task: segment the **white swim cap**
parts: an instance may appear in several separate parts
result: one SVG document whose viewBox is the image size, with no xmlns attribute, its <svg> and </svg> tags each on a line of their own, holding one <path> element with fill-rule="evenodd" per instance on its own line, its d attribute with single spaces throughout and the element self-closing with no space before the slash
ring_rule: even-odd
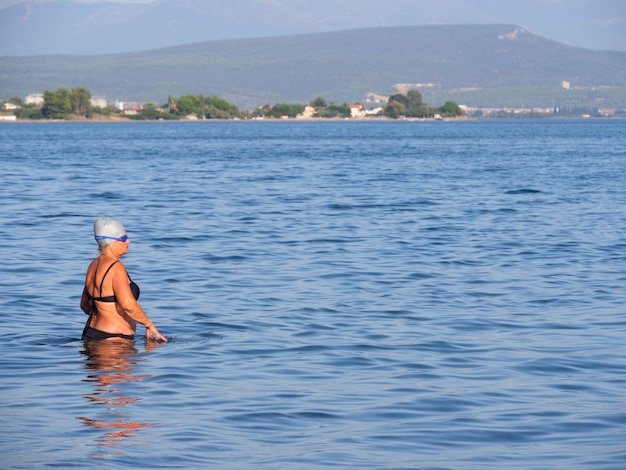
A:
<svg viewBox="0 0 626 470">
<path fill-rule="evenodd" d="M 118 221 L 111 218 L 98 218 L 94 224 L 94 237 L 96 237 L 97 243 L 101 246 L 106 246 L 112 243 L 126 231 L 123 225 Z M 101 237 L 112 237 L 110 238 L 99 238 Z"/>
</svg>

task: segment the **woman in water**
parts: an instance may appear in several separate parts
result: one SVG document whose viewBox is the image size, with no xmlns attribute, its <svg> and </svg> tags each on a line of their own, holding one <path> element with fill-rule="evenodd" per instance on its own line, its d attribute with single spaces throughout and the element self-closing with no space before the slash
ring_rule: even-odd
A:
<svg viewBox="0 0 626 470">
<path fill-rule="evenodd" d="M 146 326 L 146 339 L 167 342 L 166 338 L 162 336 L 137 302 L 139 295 L 139 288 L 130 278 L 120 258 L 128 252 L 130 241 L 122 224 L 112 218 L 98 218 L 94 225 L 94 236 L 99 246 L 100 256 L 91 262 L 87 270 L 85 284 L 80 305 L 82 310 L 89 315 L 82 337 L 84 341 L 115 338 L 134 339 L 137 323 Z"/>
</svg>

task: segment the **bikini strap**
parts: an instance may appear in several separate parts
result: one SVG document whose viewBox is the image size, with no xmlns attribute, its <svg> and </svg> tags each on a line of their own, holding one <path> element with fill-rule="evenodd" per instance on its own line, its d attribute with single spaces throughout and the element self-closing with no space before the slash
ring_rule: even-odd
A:
<svg viewBox="0 0 626 470">
<path fill-rule="evenodd" d="M 101 299 L 102 297 L 102 289 L 104 280 L 112 267 L 120 260 L 116 260 L 108 267 L 103 276 L 101 281 L 99 290 L 100 296 Z M 94 274 L 94 287 L 95 285 L 95 272 Z"/>
</svg>

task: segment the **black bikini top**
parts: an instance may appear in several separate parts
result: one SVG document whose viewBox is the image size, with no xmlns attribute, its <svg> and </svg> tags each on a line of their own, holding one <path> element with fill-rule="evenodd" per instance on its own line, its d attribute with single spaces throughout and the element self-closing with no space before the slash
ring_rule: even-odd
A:
<svg viewBox="0 0 626 470">
<path fill-rule="evenodd" d="M 101 297 L 92 297 L 89 293 L 86 286 L 85 286 L 84 290 L 91 300 L 99 301 L 104 302 L 117 302 L 115 295 L 110 296 L 102 297 L 102 289 L 104 280 L 107 275 L 114 264 L 115 264 L 120 260 L 116 260 L 108 267 L 101 281 L 99 290 Z M 130 282 L 130 288 L 133 295 L 136 300 L 140 297 L 140 289 L 138 285 L 131 279 L 127 272 L 126 273 Z M 96 287 L 95 278 L 95 273 L 94 276 L 94 287 Z"/>
</svg>

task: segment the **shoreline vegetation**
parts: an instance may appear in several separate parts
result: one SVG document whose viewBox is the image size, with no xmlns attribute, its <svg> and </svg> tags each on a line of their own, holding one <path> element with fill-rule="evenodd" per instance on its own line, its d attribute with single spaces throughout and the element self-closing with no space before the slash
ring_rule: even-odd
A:
<svg viewBox="0 0 626 470">
<path fill-rule="evenodd" d="M 527 114 L 522 116 L 512 114 L 508 116 L 487 117 L 479 116 L 463 116 L 437 119 L 433 118 L 401 118 L 395 119 L 382 116 L 378 116 L 363 118 L 332 118 L 288 119 L 267 118 L 259 119 L 223 119 L 219 118 L 209 119 L 132 119 L 125 117 L 94 116 L 88 119 L 71 117 L 67 119 L 0 119 L 0 124 L 13 124 L 38 123 L 44 124 L 67 123 L 149 123 L 178 123 L 185 124 L 189 123 L 232 122 L 261 123 L 311 123 L 334 122 L 359 123 L 368 122 L 453 122 L 472 122 L 480 120 L 530 120 L 534 119 L 547 120 L 579 120 L 583 119 L 602 120 L 625 120 L 626 116 L 591 116 L 587 115 L 571 116 L 565 116 L 545 115 L 539 116 Z"/>
<path fill-rule="evenodd" d="M 470 116 L 462 106 L 450 100 L 440 107 L 433 107 L 423 102 L 422 94 L 416 90 L 394 94 L 388 97 L 386 104 L 368 110 L 360 103 L 338 105 L 319 97 L 308 104 L 282 103 L 261 106 L 251 111 L 241 110 L 235 105 L 217 96 L 185 95 L 178 97 L 169 97 L 167 103 L 159 106 L 152 103 L 116 102 L 115 106 L 93 99 L 90 91 L 81 87 L 70 89 L 60 88 L 55 91 L 45 91 L 36 102 L 25 102 L 16 96 L 3 103 L 5 114 L 0 113 L 0 122 L 120 122 L 143 121 L 264 121 L 272 121 L 385 120 L 426 121 L 449 120 L 465 120 L 481 118 L 603 118 L 600 113 L 586 113 L 582 110 L 575 110 L 547 112 L 507 110 L 496 110 L 489 113 L 475 112 Z"/>
<path fill-rule="evenodd" d="M 12 109 L 15 119 L 26 120 L 209 120 L 217 119 L 221 120 L 300 119 L 349 119 L 370 117 L 440 119 L 464 116 L 465 112 L 457 103 L 449 102 L 440 107 L 431 107 L 423 102 L 421 93 L 417 91 L 410 91 L 405 95 L 400 93 L 390 96 L 386 104 L 373 109 L 366 109 L 361 103 L 351 104 L 345 103 L 338 105 L 319 97 L 308 104 L 292 103 L 279 103 L 272 105 L 263 105 L 251 111 L 241 110 L 235 105 L 217 96 L 191 95 L 184 95 L 180 97 L 169 97 L 166 104 L 158 106 L 152 103 L 116 102 L 114 107 L 108 103 L 93 99 L 90 91 L 82 87 L 70 89 L 60 88 L 55 91 L 45 91 L 35 103 L 24 102 L 18 97 L 10 98 L 4 105 L 5 109 Z"/>
</svg>

